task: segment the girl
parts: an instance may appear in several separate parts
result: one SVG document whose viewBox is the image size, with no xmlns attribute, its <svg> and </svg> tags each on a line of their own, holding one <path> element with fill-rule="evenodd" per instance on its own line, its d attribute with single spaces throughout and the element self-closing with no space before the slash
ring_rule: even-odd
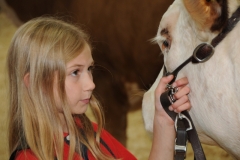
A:
<svg viewBox="0 0 240 160">
<path fill-rule="evenodd" d="M 9 147 L 11 155 L 11 159 L 23 160 L 27 159 L 32 160 L 51 160 L 56 159 L 60 160 L 71 159 L 89 159 L 108 160 L 119 159 L 132 160 L 137 159 L 129 152 L 115 139 L 106 131 L 103 129 L 104 121 L 103 113 L 99 104 L 92 94 L 92 92 L 95 87 L 92 77 L 92 71 L 94 63 L 91 53 L 91 47 L 88 36 L 76 26 L 67 23 L 53 18 L 38 18 L 29 21 L 20 27 L 14 35 L 9 51 L 7 61 L 9 80 L 10 96 L 9 139 Z M 154 132 L 153 143 L 149 159 L 168 159 L 173 157 L 174 138 L 175 136 L 174 123 L 170 117 L 164 111 L 159 101 L 159 97 L 164 90 L 167 83 L 171 81 L 172 76 L 162 78 L 156 91 L 156 110 L 154 124 Z M 178 100 L 170 108 L 178 112 L 191 108 L 187 95 L 189 93 L 188 82 L 185 77 L 175 82 L 175 86 L 181 88 L 175 95 Z M 91 122 L 85 114 L 88 106 L 92 109 L 97 122 L 97 124 Z"/>
</svg>

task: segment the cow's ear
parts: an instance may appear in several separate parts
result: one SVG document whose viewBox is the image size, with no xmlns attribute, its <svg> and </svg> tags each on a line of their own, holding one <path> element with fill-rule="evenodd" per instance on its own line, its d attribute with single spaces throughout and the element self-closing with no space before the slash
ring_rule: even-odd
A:
<svg viewBox="0 0 240 160">
<path fill-rule="evenodd" d="M 208 29 L 212 31 L 217 31 L 221 29 L 227 23 L 228 15 L 228 7 L 227 0 L 183 0 L 185 6 L 187 10 L 193 19 L 202 30 Z"/>
</svg>

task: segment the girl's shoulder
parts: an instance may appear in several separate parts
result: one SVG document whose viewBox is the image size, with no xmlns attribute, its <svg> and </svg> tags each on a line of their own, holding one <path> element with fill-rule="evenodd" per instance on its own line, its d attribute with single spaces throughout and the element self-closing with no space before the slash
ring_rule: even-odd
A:
<svg viewBox="0 0 240 160">
<path fill-rule="evenodd" d="M 13 160 L 38 160 L 36 156 L 34 154 L 30 149 L 25 149 L 27 150 L 20 150 L 16 151 L 15 159 Z M 11 158 L 9 159 L 11 160 Z"/>
<path fill-rule="evenodd" d="M 105 153 L 112 154 L 117 158 L 120 158 L 124 160 L 136 160 L 136 159 L 124 146 L 107 131 L 105 130 L 103 130 L 101 134 L 101 148 Z M 26 149 L 22 150 L 16 150 L 15 153 L 14 159 L 9 159 L 12 160 L 37 160 L 37 159 L 33 152 L 29 149 Z M 92 123 L 95 131 L 97 130 L 98 126 L 96 123 Z M 64 143 L 64 150 L 68 150 L 69 146 L 66 144 L 68 143 Z M 66 135 L 63 136 L 66 137 Z M 92 158 L 94 159 L 93 156 Z"/>
</svg>

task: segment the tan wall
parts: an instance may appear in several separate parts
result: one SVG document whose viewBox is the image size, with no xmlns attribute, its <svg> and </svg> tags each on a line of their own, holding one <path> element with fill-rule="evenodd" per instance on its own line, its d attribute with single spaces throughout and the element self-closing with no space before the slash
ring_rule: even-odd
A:
<svg viewBox="0 0 240 160">
<path fill-rule="evenodd" d="M 0 147 L 0 160 L 8 160 L 7 141 L 7 134 L 6 130 L 7 128 L 6 124 L 7 114 L 7 89 L 6 72 L 5 63 L 7 50 L 13 35 L 16 30 L 16 28 L 11 21 L 8 20 L 6 16 L 0 13 L 0 134 L 1 138 Z M 128 126 L 127 133 L 128 137 L 127 146 L 132 153 L 140 160 L 146 160 L 148 156 L 151 145 L 151 141 L 147 133 L 145 132 L 142 119 L 141 110 L 136 111 L 128 113 Z M 204 146 L 204 150 L 206 154 L 208 160 L 232 160 L 228 154 L 222 150 L 216 147 Z M 191 148 L 189 147 L 187 158 L 187 160 L 193 160 L 193 154 Z"/>
</svg>

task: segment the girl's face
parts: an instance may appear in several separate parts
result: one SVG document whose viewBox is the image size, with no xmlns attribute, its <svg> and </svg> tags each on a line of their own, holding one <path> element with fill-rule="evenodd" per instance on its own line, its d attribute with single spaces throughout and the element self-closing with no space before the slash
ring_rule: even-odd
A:
<svg viewBox="0 0 240 160">
<path fill-rule="evenodd" d="M 90 48 L 87 44 L 84 48 L 81 53 L 80 51 L 78 56 L 67 63 L 66 67 L 66 71 L 65 88 L 68 100 L 68 101 L 72 114 L 81 114 L 86 112 L 92 93 L 93 89 L 95 88 L 95 84 L 93 82 L 92 72 L 93 66 L 93 60 Z"/>
</svg>

